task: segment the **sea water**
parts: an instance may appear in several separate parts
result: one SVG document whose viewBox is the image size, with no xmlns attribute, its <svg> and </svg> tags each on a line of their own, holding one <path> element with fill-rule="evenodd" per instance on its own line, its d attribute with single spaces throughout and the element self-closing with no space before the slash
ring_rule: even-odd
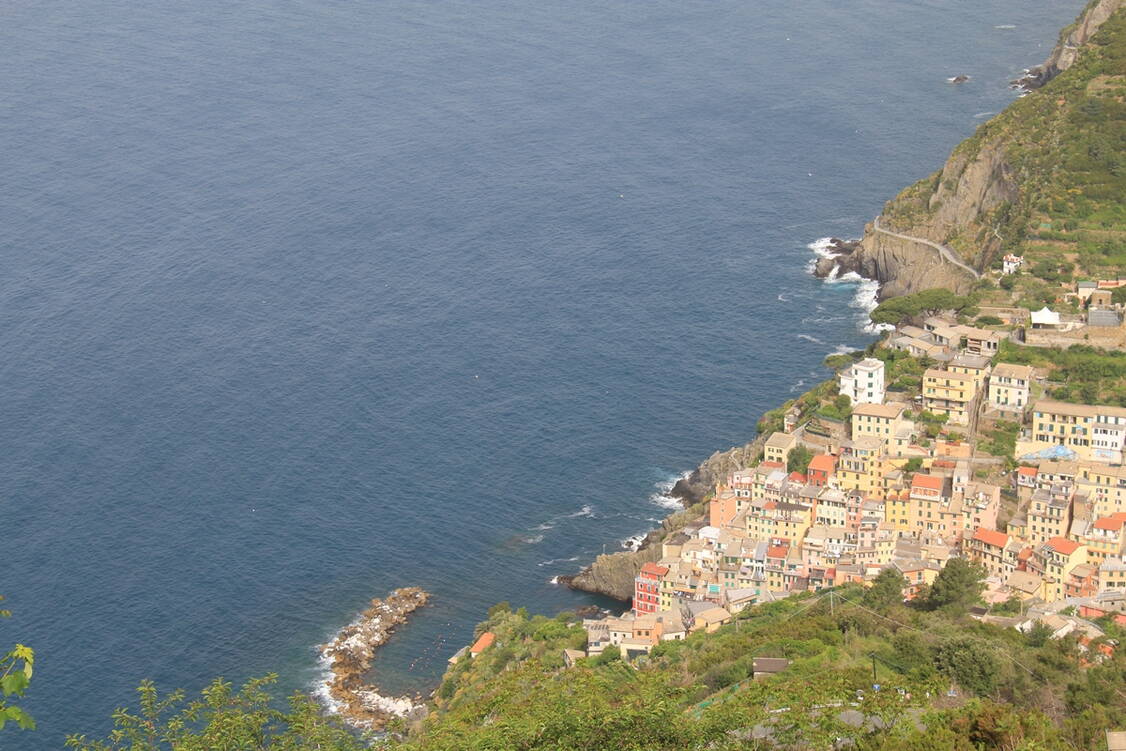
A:
<svg viewBox="0 0 1126 751">
<path fill-rule="evenodd" d="M 0 625 L 0 644 L 29 643 L 39 659 L 26 705 L 40 720 L 38 732 L 0 735 L 2 748 L 57 749 L 65 732 L 102 733 L 142 677 L 169 689 L 278 671 L 283 690 L 310 689 L 321 675 L 316 648 L 374 597 L 402 584 L 426 587 L 434 599 L 377 657 L 378 678 L 391 695 L 428 689 L 492 603 L 505 599 L 548 614 L 596 601 L 551 583 L 653 526 L 668 510 L 667 483 L 714 451 L 752 438 L 759 414 L 826 377 L 822 358 L 872 341 L 862 327 L 875 290 L 856 282 L 825 285 L 806 274 L 810 243 L 825 235 L 854 236 L 900 188 L 938 168 L 952 146 L 1013 97 L 1006 82 L 1042 58 L 1083 3 L 831 0 L 744 2 L 282 2 L 6 2 L 0 27 L 0 210 L 0 505 L 4 529 L 0 587 L 15 615 Z"/>
</svg>

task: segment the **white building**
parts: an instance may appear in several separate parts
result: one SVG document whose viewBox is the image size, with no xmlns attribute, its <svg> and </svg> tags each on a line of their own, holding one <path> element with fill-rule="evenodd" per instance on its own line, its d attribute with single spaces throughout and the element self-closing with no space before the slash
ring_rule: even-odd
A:
<svg viewBox="0 0 1126 751">
<path fill-rule="evenodd" d="M 846 369 L 839 374 L 840 394 L 847 395 L 853 405 L 866 403 L 883 404 L 885 396 L 885 369 L 884 364 L 881 360 L 873 358 L 865 358 Z"/>
<path fill-rule="evenodd" d="M 989 377 L 988 400 L 991 405 L 999 409 L 1013 411 L 1022 411 L 1029 405 L 1032 370 L 1030 366 L 1002 363 L 995 366 Z"/>
<path fill-rule="evenodd" d="M 1002 273 L 1006 275 L 1016 273 L 1020 268 L 1024 261 L 1023 256 L 1019 256 L 1012 254 L 1008 254 L 1003 257 L 1003 264 Z"/>
</svg>

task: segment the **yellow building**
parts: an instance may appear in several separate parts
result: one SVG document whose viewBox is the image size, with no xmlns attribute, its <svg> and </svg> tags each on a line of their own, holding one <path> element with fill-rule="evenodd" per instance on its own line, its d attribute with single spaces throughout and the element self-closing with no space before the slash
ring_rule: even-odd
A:
<svg viewBox="0 0 1126 751">
<path fill-rule="evenodd" d="M 924 372 L 922 396 L 924 397 L 926 409 L 935 414 L 944 414 L 949 416 L 949 423 L 955 425 L 968 425 L 973 401 L 977 393 L 977 381 L 974 375 L 931 368 Z"/>
<path fill-rule="evenodd" d="M 1044 578 L 1046 594 L 1049 601 L 1063 599 L 1067 577 L 1075 567 L 1087 562 L 1087 547 L 1078 542 L 1061 537 L 1053 537 L 1036 550 L 1031 563 Z"/>
<path fill-rule="evenodd" d="M 866 497 L 878 500 L 883 499 L 882 464 L 880 453 L 882 440 L 871 435 L 847 441 L 843 444 L 837 467 L 837 481 L 840 488 L 845 491 L 856 490 Z"/>
<path fill-rule="evenodd" d="M 852 438 L 875 437 L 886 443 L 896 435 L 902 423 L 903 406 L 899 404 L 884 404 L 866 403 L 854 406 L 851 417 L 851 424 Z"/>
<path fill-rule="evenodd" d="M 1043 543 L 1054 537 L 1065 537 L 1070 527 L 1072 504 L 1071 486 L 1064 485 L 1037 489 L 1033 494 L 1027 510 L 1027 533 L 1029 541 L 1035 544 Z"/>
<path fill-rule="evenodd" d="M 1120 512 L 1109 516 L 1096 519 L 1082 536 L 1077 539 L 1087 546 L 1089 560 L 1096 565 L 1101 563 L 1108 558 L 1121 557 L 1126 550 L 1126 512 Z"/>
<path fill-rule="evenodd" d="M 1018 449 L 1018 454 L 1031 453 L 1055 446 L 1062 446 L 1076 453 L 1079 460 L 1118 464 L 1123 462 L 1126 439 L 1126 408 L 1072 404 L 1041 398 L 1033 405 L 1031 441 L 1022 442 Z"/>
<path fill-rule="evenodd" d="M 953 358 L 946 366 L 947 371 L 972 377 L 975 382 L 977 390 L 980 392 L 991 372 L 990 358 L 978 355 L 962 354 Z"/>
<path fill-rule="evenodd" d="M 1121 512 L 1126 512 L 1126 466 L 1111 466 L 1095 462 L 1081 462 L 1078 467 L 1076 481 L 1081 491 L 1087 494 L 1096 517 L 1107 516 Z"/>
<path fill-rule="evenodd" d="M 907 531 L 911 530 L 910 517 L 911 500 L 909 491 L 905 490 L 890 492 L 884 500 L 884 520 L 897 531 Z"/>
<path fill-rule="evenodd" d="M 797 444 L 797 438 L 795 435 L 782 432 L 773 432 L 764 445 L 764 461 L 779 462 L 784 468 L 787 464 L 788 458 L 790 453 Z"/>
</svg>

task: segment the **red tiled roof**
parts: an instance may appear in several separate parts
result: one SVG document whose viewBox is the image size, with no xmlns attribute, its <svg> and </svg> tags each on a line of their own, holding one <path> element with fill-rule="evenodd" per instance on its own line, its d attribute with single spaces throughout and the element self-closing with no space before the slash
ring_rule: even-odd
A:
<svg viewBox="0 0 1126 751">
<path fill-rule="evenodd" d="M 761 468 L 780 468 L 783 466 L 782 463 L 774 461 L 762 461 L 758 466 Z"/>
<path fill-rule="evenodd" d="M 1018 554 L 1018 560 L 1023 561 L 1027 561 L 1031 556 L 1033 552 L 1032 547 L 1024 547 Z"/>
<path fill-rule="evenodd" d="M 790 473 L 789 478 L 791 481 L 799 483 L 806 483 L 806 475 L 796 471 Z"/>
<path fill-rule="evenodd" d="M 495 634 L 491 632 L 484 632 L 475 642 L 470 649 L 470 654 L 477 654 L 482 652 L 494 643 L 495 639 Z"/>
<path fill-rule="evenodd" d="M 1018 468 L 1017 472 L 1022 475 L 1031 476 L 1036 476 L 1038 470 L 1034 467 L 1025 467 L 1023 466 Z"/>
<path fill-rule="evenodd" d="M 1080 547 L 1080 543 L 1061 537 L 1053 537 L 1047 541 L 1047 544 L 1055 551 L 1065 555 L 1071 555 Z"/>
<path fill-rule="evenodd" d="M 942 490 L 943 484 L 943 478 L 939 476 L 920 473 L 916 473 L 913 478 L 912 487 L 918 487 L 936 490 Z"/>
<path fill-rule="evenodd" d="M 664 576 L 670 569 L 655 562 L 646 562 L 640 569 L 641 573 L 646 573 L 658 576 Z"/>
<path fill-rule="evenodd" d="M 810 471 L 822 471 L 828 473 L 832 473 L 835 469 L 837 461 L 837 456 L 830 454 L 820 454 L 812 458 L 807 468 Z"/>
<path fill-rule="evenodd" d="M 767 552 L 767 557 L 782 558 L 787 557 L 789 546 L 776 546 L 770 547 Z"/>
<path fill-rule="evenodd" d="M 1008 541 L 1008 535 L 999 531 L 983 528 L 977 528 L 972 540 L 984 542 L 989 545 L 1002 548 L 1006 546 Z"/>
<path fill-rule="evenodd" d="M 1101 518 L 1095 521 L 1093 526 L 1097 529 L 1112 531 L 1120 531 L 1126 522 L 1126 512 L 1119 512 L 1109 516 Z"/>
</svg>

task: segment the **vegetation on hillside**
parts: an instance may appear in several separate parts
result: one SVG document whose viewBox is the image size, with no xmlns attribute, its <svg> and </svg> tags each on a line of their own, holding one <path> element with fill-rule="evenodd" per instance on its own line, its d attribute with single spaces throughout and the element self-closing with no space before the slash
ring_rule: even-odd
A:
<svg viewBox="0 0 1126 751">
<path fill-rule="evenodd" d="M 4 729 L 8 723 L 13 723 L 21 729 L 34 729 L 35 723 L 30 714 L 16 703 L 19 698 L 24 696 L 32 678 L 34 665 L 34 650 L 22 644 L 17 644 L 8 652 L 0 656 L 0 729 Z M 0 618 L 11 617 L 11 612 L 5 609 L 0 609 Z M 0 595 L 0 602 L 5 598 Z"/>
<path fill-rule="evenodd" d="M 1108 350 L 1077 344 L 1066 349 L 1023 346 L 1009 341 L 1002 341 L 996 362 L 1031 365 L 1048 371 L 1047 395 L 1057 400 L 1078 403 L 1126 406 L 1126 350 Z"/>
<path fill-rule="evenodd" d="M 957 315 L 969 318 L 976 316 L 977 296 L 960 296 L 944 288 L 934 288 L 911 294 L 893 298 L 880 303 L 869 315 L 873 323 L 888 324 L 898 324 L 910 318 L 933 315 L 943 311 L 954 311 Z"/>
<path fill-rule="evenodd" d="M 521 660 L 507 654 L 503 668 L 455 667 L 448 679 L 457 686 L 438 714 L 426 722 L 423 732 L 402 744 L 403 751 L 452 751 L 456 749 L 639 749 L 832 748 L 846 740 L 859 749 L 926 748 L 1098 748 L 1103 728 L 1126 724 L 1126 659 L 1118 655 L 1097 666 L 1084 667 L 1085 652 L 1074 638 L 1055 640 L 978 623 L 965 614 L 979 596 L 981 571 L 956 558 L 914 605 L 900 603 L 901 575 L 889 569 L 867 591 L 855 585 L 756 607 L 713 634 L 696 633 L 683 641 L 667 641 L 631 666 L 618 659 L 586 659 L 568 670 L 556 654 L 568 641 L 570 628 L 509 613 L 482 626 L 522 633 L 516 641 L 497 640 L 500 647 L 529 655 Z M 784 657 L 793 661 L 789 668 L 773 678 L 754 680 L 751 674 L 754 657 Z M 533 638 L 544 629 L 558 631 L 554 640 Z"/>
<path fill-rule="evenodd" d="M 977 217 L 964 217 L 945 240 L 972 261 L 978 261 L 981 248 L 993 245 L 995 253 L 982 264 L 998 263 L 1004 253 L 1024 254 L 1029 261 L 1026 272 L 1006 283 L 1014 298 L 1035 307 L 1054 301 L 1060 285 L 1077 279 L 1115 277 L 1126 265 L 1126 147 L 1126 12 L 1119 11 L 1102 25 L 1073 66 L 1027 97 L 1021 98 L 984 124 L 955 150 L 949 165 L 963 171 L 976 159 L 999 154 L 1007 175 L 1017 186 L 1016 197 Z M 905 190 L 885 208 L 885 215 L 894 226 L 906 228 L 926 221 L 958 185 L 960 176 L 939 171 Z"/>
</svg>

